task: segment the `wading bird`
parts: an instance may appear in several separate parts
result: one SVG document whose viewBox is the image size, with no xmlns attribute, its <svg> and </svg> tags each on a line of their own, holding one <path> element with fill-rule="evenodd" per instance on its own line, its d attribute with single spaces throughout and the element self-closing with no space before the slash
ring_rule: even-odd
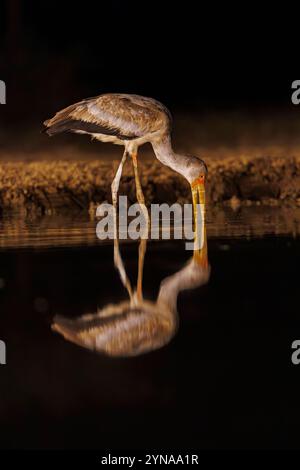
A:
<svg viewBox="0 0 300 470">
<path fill-rule="evenodd" d="M 145 201 L 140 182 L 138 171 L 137 154 L 139 146 L 147 142 L 151 143 L 157 159 L 167 166 L 184 176 L 191 185 L 193 199 L 195 220 L 197 220 L 197 204 L 199 199 L 200 204 L 204 209 L 205 197 L 204 185 L 207 169 L 204 161 L 194 156 L 183 155 L 175 153 L 172 148 L 171 137 L 172 120 L 170 112 L 164 105 L 154 99 L 136 95 L 112 93 L 85 99 L 66 108 L 56 113 L 54 117 L 44 122 L 45 130 L 50 136 L 66 131 L 83 134 L 88 134 L 100 141 L 114 143 L 125 147 L 122 159 L 112 183 L 112 196 L 113 204 L 116 205 L 118 192 L 123 166 L 128 155 L 132 158 L 135 178 L 137 201 L 144 207 Z"/>
</svg>

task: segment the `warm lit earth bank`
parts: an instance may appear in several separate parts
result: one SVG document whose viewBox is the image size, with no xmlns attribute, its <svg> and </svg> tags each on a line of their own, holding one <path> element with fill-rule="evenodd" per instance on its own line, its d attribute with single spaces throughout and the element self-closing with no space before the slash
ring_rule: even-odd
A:
<svg viewBox="0 0 300 470">
<path fill-rule="evenodd" d="M 111 183 L 119 161 L 86 160 L 88 161 L 45 161 L 23 162 L 4 162 L 0 164 L 0 205 L 2 212 L 13 210 L 24 209 L 28 212 L 57 213 L 65 209 L 71 210 L 90 209 L 94 204 L 111 200 Z M 300 205 L 300 156 L 283 158 L 279 157 L 259 157 L 254 159 L 249 157 L 212 159 L 207 160 L 209 171 L 207 183 L 207 204 L 225 204 L 235 208 L 241 205 Z M 154 160 L 140 162 L 140 172 L 142 184 L 147 203 L 181 203 L 190 202 L 190 189 L 185 179 Z M 133 173 L 130 162 L 125 166 L 120 186 L 120 194 L 127 194 L 131 203 L 136 201 Z"/>
</svg>

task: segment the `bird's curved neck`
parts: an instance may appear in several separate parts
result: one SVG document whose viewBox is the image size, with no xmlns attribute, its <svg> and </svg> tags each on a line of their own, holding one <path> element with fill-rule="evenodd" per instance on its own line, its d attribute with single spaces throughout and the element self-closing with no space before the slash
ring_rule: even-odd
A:
<svg viewBox="0 0 300 470">
<path fill-rule="evenodd" d="M 153 149 L 158 160 L 175 171 L 181 174 L 186 177 L 185 172 L 186 165 L 188 157 L 175 153 L 172 147 L 171 139 L 169 135 L 165 135 L 163 138 L 156 142 L 152 142 Z"/>
<path fill-rule="evenodd" d="M 179 271 L 163 280 L 162 284 L 161 284 L 158 296 L 158 302 L 162 302 L 167 305 L 173 312 L 177 311 L 177 299 L 180 292 L 187 289 L 192 289 L 197 287 L 207 282 L 206 277 L 207 269 L 204 269 L 196 263 L 192 257 L 188 263 Z"/>
</svg>

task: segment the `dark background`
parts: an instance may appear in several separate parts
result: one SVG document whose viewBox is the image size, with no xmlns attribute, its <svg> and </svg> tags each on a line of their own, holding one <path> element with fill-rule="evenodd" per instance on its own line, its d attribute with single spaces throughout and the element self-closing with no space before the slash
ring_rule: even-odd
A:
<svg viewBox="0 0 300 470">
<path fill-rule="evenodd" d="M 1 250 L 0 277 L 7 281 L 7 288 L 0 291 L 0 332 L 7 345 L 7 365 L 0 368 L 0 449 L 101 449 L 107 452 L 112 449 L 123 449 L 123 455 L 127 455 L 128 449 L 144 449 L 164 454 L 171 450 L 230 449 L 299 449 L 300 384 L 298 367 L 291 364 L 292 342 L 299 337 L 300 328 L 298 302 L 299 281 L 297 260 L 300 254 L 299 239 L 269 237 L 261 240 L 230 240 L 210 239 L 208 246 L 212 275 L 208 285 L 179 293 L 178 301 L 178 331 L 168 346 L 144 355 L 130 358 L 111 358 L 91 352 L 65 340 L 50 329 L 54 314 L 59 314 L 71 318 L 96 311 L 109 303 L 115 304 L 127 298 L 112 261 L 114 247 L 105 245 L 57 250 Z M 189 257 L 181 241 L 149 242 L 145 262 L 143 289 L 145 298 L 155 301 L 161 280 L 183 268 Z M 133 283 L 136 278 L 138 257 L 136 244 L 131 243 L 121 248 L 127 274 Z M 47 299 L 47 311 L 39 311 L 35 302 L 37 298 Z M 219 248 L 226 242 L 228 249 Z"/>
<path fill-rule="evenodd" d="M 222 6 L 212 3 L 209 10 L 197 2 L 115 1 L 97 1 L 73 2 L 53 0 L 49 2 L 38 2 L 31 0 L 8 0 L 0 2 L 0 78 L 7 82 L 7 104 L 5 109 L 1 108 L 2 125 L 26 125 L 35 120 L 41 122 L 59 108 L 85 97 L 107 92 L 127 92 L 153 96 L 167 104 L 172 109 L 195 109 L 199 111 L 242 108 L 270 108 L 290 105 L 291 82 L 298 77 L 290 71 L 296 64 L 296 41 L 292 38 L 297 26 L 292 23 L 296 15 L 289 10 L 285 16 L 282 8 L 273 6 L 266 12 L 252 4 Z"/>
</svg>

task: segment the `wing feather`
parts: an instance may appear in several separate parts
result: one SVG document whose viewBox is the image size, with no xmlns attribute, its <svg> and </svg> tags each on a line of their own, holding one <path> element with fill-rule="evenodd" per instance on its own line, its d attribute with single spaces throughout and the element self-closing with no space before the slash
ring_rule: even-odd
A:
<svg viewBox="0 0 300 470">
<path fill-rule="evenodd" d="M 114 135 L 122 139 L 134 139 L 164 129 L 170 129 L 171 125 L 171 119 L 169 111 L 162 104 L 155 100 L 136 95 L 116 94 L 106 94 L 100 96 L 83 100 L 60 111 L 52 118 L 44 122 L 47 133 L 52 134 L 68 130 L 72 131 L 81 130 L 85 132 Z"/>
</svg>

